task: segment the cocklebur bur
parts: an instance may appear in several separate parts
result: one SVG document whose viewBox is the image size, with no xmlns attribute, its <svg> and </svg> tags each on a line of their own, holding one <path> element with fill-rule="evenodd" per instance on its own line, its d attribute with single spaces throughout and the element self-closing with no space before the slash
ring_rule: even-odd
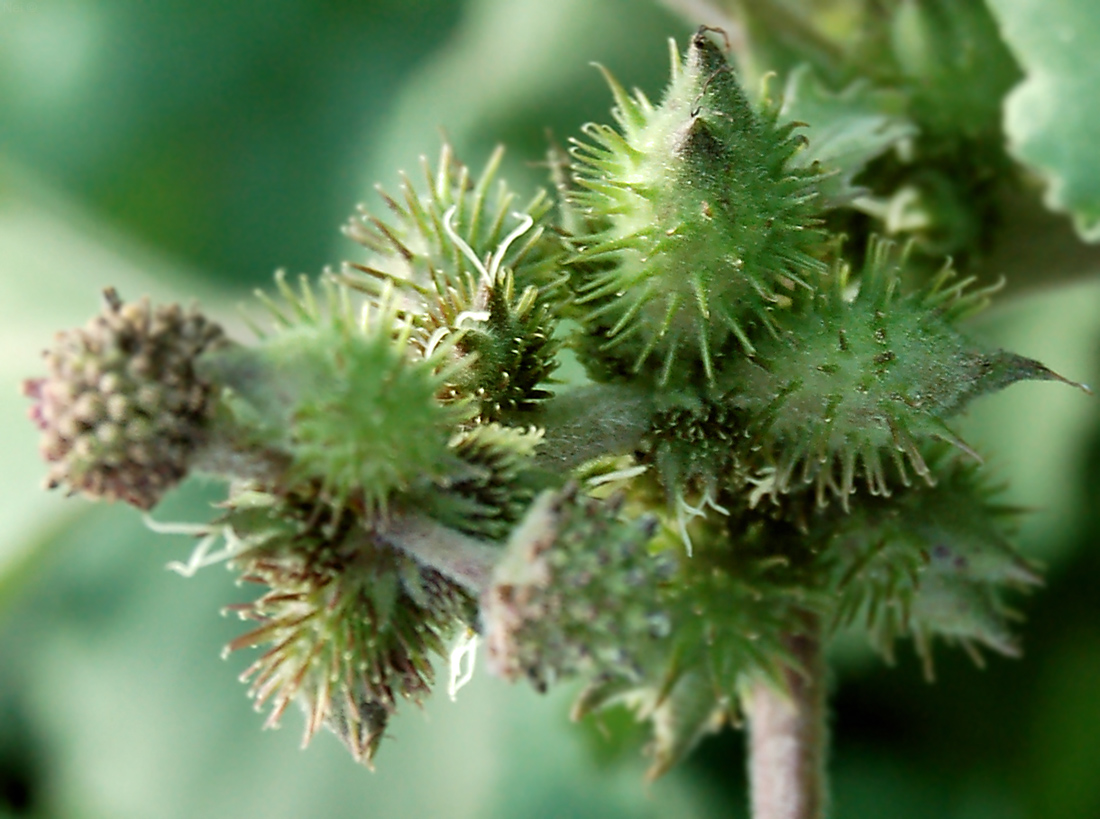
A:
<svg viewBox="0 0 1100 819">
<path fill-rule="evenodd" d="M 675 48 L 672 53 L 672 80 L 659 107 L 638 92 L 632 97 L 607 73 L 617 103 L 614 112 L 619 128 L 589 124 L 584 131 L 591 143 L 577 141 L 573 147 L 575 187 L 566 200 L 584 227 L 572 240 L 577 250 L 571 260 L 584 359 L 611 377 L 638 378 L 662 384 L 713 383 L 717 357 L 753 353 L 753 330 L 772 323 L 771 308 L 812 289 L 809 280 L 823 268 L 817 169 L 790 168 L 788 161 L 802 143 L 793 125 L 778 125 L 776 110 L 754 111 L 717 45 L 702 32 L 695 36 L 683 62 Z"/>
<path fill-rule="evenodd" d="M 744 413 L 751 440 L 764 451 L 764 466 L 771 470 L 771 492 L 786 493 L 796 483 L 813 485 L 821 504 L 829 492 L 846 504 L 860 472 L 871 494 L 889 494 L 891 485 L 910 483 L 907 467 L 927 482 L 935 481 L 920 452 L 920 442 L 943 440 L 977 457 L 947 423 L 976 398 L 1022 380 L 1066 380 L 1038 362 L 1001 350 L 987 350 L 958 327 L 959 320 L 983 307 L 994 287 L 967 292 L 968 281 L 953 282 L 955 274 L 948 266 L 923 290 L 905 294 L 901 272 L 906 258 L 891 243 L 873 239 L 858 279 L 842 264 L 820 280 L 814 300 L 781 316 L 779 335 L 761 341 L 756 358 L 735 362 L 722 376 L 728 403 Z M 892 462 L 897 475 L 888 482 L 884 462 Z"/>
<path fill-rule="evenodd" d="M 226 652 L 262 645 L 267 649 L 242 675 L 258 710 L 271 700 L 271 710 L 264 727 L 274 727 L 290 703 L 298 700 L 306 714 L 305 744 L 322 725 L 337 733 L 357 760 L 370 765 L 389 717 L 403 699 L 417 702 L 429 692 L 434 676 L 432 658 L 446 655 L 446 641 L 473 622 L 475 607 L 470 594 L 437 573 L 419 566 L 362 524 L 356 516 L 314 497 L 273 494 L 239 487 L 216 523 L 242 544 L 228 559 L 228 567 L 239 570 L 241 582 L 265 584 L 270 590 L 253 602 L 229 607 L 243 619 L 257 621 L 259 626 L 229 643 Z"/>
<path fill-rule="evenodd" d="M 428 193 L 420 194 L 408 178 L 403 176 L 401 201 L 379 190 L 393 218 L 392 225 L 364 211 L 345 226 L 345 233 L 373 253 L 366 263 L 345 263 L 341 277 L 354 288 L 378 295 L 386 284 L 393 286 L 421 335 L 419 343 L 427 352 L 449 337 L 458 356 L 477 358 L 476 365 L 460 370 L 453 391 L 476 400 L 483 420 L 500 420 L 503 413 L 532 409 L 533 404 L 551 394 L 545 389 L 556 368 L 560 343 L 555 336 L 556 309 L 562 299 L 560 260 L 565 249 L 548 222 L 552 202 L 541 192 L 520 210 L 512 211 L 516 196 L 502 180 L 493 190 L 503 150 L 498 147 L 475 182 L 445 144 L 435 172 L 424 162 Z"/>
</svg>

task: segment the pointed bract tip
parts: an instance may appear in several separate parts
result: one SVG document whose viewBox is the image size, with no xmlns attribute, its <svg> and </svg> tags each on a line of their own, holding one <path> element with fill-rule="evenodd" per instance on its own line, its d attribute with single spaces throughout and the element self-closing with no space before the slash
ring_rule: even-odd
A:
<svg viewBox="0 0 1100 819">
<path fill-rule="evenodd" d="M 1049 368 L 1037 361 L 1027 360 L 1029 364 L 1035 365 L 1035 375 L 1030 376 L 1034 380 L 1039 380 L 1056 381 L 1078 389 L 1088 395 L 1093 395 L 1093 391 L 1090 386 L 1084 383 L 1074 381 Z"/>
<path fill-rule="evenodd" d="M 731 45 L 729 34 L 724 28 L 716 26 L 710 26 L 704 24 L 699 27 L 693 37 L 693 43 L 698 39 L 708 39 L 704 36 L 708 33 L 713 33 L 721 35 L 724 43 L 725 51 L 730 51 Z"/>
<path fill-rule="evenodd" d="M 690 42 L 687 57 L 687 67 L 689 71 L 701 76 L 709 75 L 728 66 L 725 54 L 711 38 L 707 36 L 708 32 L 719 31 L 725 36 L 725 32 L 702 25 L 694 34 Z"/>
<path fill-rule="evenodd" d="M 1023 588 L 1044 586 L 1045 582 L 1040 572 L 1039 567 L 1029 561 L 1020 558 L 1005 568 L 1005 574 L 1006 580 Z"/>
<path fill-rule="evenodd" d="M 1056 381 L 1081 390 L 1091 396 L 1093 391 L 1088 385 L 1069 379 L 1036 360 L 1003 350 L 1000 350 L 981 361 L 984 371 L 977 383 L 978 389 L 975 394 L 994 392 L 1020 381 Z"/>
</svg>

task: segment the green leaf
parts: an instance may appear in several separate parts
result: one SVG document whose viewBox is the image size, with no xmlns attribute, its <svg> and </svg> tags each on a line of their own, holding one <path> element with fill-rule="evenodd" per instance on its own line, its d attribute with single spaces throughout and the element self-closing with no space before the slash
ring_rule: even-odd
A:
<svg viewBox="0 0 1100 819">
<path fill-rule="evenodd" d="M 1019 69 L 1002 40 L 983 0 L 923 0 L 900 4 L 891 24 L 893 52 L 912 98 L 911 111 L 928 140 L 940 141 L 940 151 L 960 137 L 971 140 L 990 139 L 1000 143 L 1001 99 L 1022 76 Z"/>
<path fill-rule="evenodd" d="M 989 0 L 990 9 L 1000 24 L 1002 35 L 1026 72 L 1026 79 L 1006 98 L 1004 116 L 1011 149 L 1018 158 L 1041 174 L 1047 180 L 1046 204 L 1053 209 L 1071 214 L 1080 237 L 1088 242 L 1100 242 L 1100 155 L 1095 148 L 1100 141 L 1100 111 L 1095 104 L 1096 90 L 1100 83 L 1100 63 L 1096 59 L 1096 44 L 1100 39 L 1100 7 L 1092 0 Z"/>
<path fill-rule="evenodd" d="M 917 132 L 916 126 L 903 116 L 906 101 L 902 93 L 874 88 L 867 81 L 859 80 L 838 93 L 831 92 L 814 73 L 810 65 L 801 65 L 791 73 L 784 91 L 780 122 L 805 122 L 808 126 L 803 132 L 809 140 L 807 148 L 794 156 L 790 164 L 805 168 L 818 161 L 823 170 L 835 173 L 819 187 L 830 205 L 844 204 L 860 194 L 852 180 L 874 159 Z"/>
<path fill-rule="evenodd" d="M 30 403 L 18 393 L 21 380 L 45 373 L 40 355 L 58 329 L 81 325 L 98 310 L 101 288 L 111 284 L 129 299 L 148 294 L 163 301 L 198 296 L 208 305 L 221 300 L 210 288 L 190 288 L 181 270 L 114 234 L 68 202 L 48 192 L 40 182 L 0 155 L 0 301 L 4 311 L 0 329 L 0 436 L 5 450 L 0 472 L 0 528 L 5 533 L 0 543 L 0 597 L 20 584 L 23 571 L 31 566 L 38 551 L 60 527 L 81 517 L 87 506 L 75 501 L 65 504 L 59 494 L 43 492 L 40 485 L 46 469 L 37 452 L 38 433 L 25 414 Z"/>
</svg>

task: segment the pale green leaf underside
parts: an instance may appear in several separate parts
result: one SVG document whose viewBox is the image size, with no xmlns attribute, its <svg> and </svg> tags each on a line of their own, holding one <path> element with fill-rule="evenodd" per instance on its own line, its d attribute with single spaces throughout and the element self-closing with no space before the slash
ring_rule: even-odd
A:
<svg viewBox="0 0 1100 819">
<path fill-rule="evenodd" d="M 1100 5 L 1094 0 L 989 0 L 989 5 L 1000 26 L 1003 37 L 1027 74 L 1026 79 L 1011 92 L 1005 103 L 1005 126 L 1011 149 L 1019 159 L 1039 172 L 1047 181 L 1046 203 L 1051 209 L 1071 214 L 1080 237 L 1089 242 L 1100 242 L 1100 120 L 1100 108 L 1096 104 L 1096 94 L 1100 84 L 1100 61 L 1096 57 L 1096 44 L 1100 39 Z"/>
<path fill-rule="evenodd" d="M 898 93 L 874 88 L 867 82 L 857 81 L 837 94 L 826 88 L 807 64 L 792 71 L 785 88 L 780 121 L 807 123 L 803 131 L 810 144 L 792 160 L 802 168 L 818 161 L 824 170 L 835 172 L 822 186 L 822 191 L 830 205 L 842 204 L 858 195 L 859 191 L 851 183 L 870 161 L 883 154 L 902 140 L 915 135 L 916 127 L 903 116 L 904 98 Z"/>
</svg>

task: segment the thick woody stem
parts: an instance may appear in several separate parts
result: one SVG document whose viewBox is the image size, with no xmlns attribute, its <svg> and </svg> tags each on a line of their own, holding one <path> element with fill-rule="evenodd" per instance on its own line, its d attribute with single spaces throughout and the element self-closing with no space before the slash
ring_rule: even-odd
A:
<svg viewBox="0 0 1100 819">
<path fill-rule="evenodd" d="M 748 720 L 749 738 L 749 773 L 753 819 L 821 819 L 825 814 L 826 793 L 824 767 L 826 739 L 825 712 L 825 672 L 819 623 L 808 618 L 807 632 L 789 637 L 790 650 L 800 667 L 786 670 L 787 691 L 781 691 L 773 684 L 762 682 L 753 684 L 743 699 L 743 708 Z"/>
</svg>

